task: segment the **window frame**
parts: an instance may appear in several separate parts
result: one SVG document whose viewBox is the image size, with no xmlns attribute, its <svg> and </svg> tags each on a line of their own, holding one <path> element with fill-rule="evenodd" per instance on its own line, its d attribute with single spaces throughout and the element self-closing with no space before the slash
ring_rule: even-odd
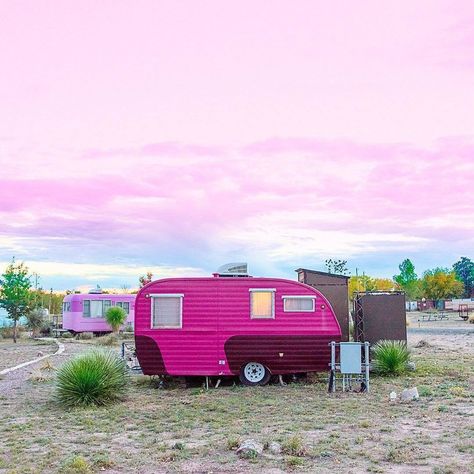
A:
<svg viewBox="0 0 474 474">
<path fill-rule="evenodd" d="M 250 300 L 250 319 L 261 320 L 266 320 L 275 319 L 276 315 L 275 300 L 276 288 L 249 288 Z M 263 317 L 259 316 L 254 316 L 253 313 L 252 294 L 260 292 L 271 293 L 272 297 L 272 315 Z"/>
<path fill-rule="evenodd" d="M 83 305 L 82 312 L 82 317 L 85 318 L 91 318 L 91 303 L 90 305 L 91 300 L 89 299 L 84 299 L 82 302 L 82 307 Z M 85 303 L 88 302 L 88 314 L 85 313 Z"/>
<path fill-rule="evenodd" d="M 304 312 L 307 313 L 311 312 L 315 312 L 316 308 L 316 295 L 282 295 L 281 297 L 283 301 L 283 312 L 288 313 L 300 313 Z M 287 310 L 285 306 L 285 300 L 287 300 L 288 299 L 311 299 L 312 301 L 312 309 L 308 310 Z"/>
<path fill-rule="evenodd" d="M 158 294 L 154 293 L 148 295 L 150 299 L 151 303 L 151 310 L 150 312 L 151 316 L 150 325 L 150 329 L 154 330 L 167 329 L 182 329 L 183 325 L 183 304 L 184 294 Z M 156 298 L 180 298 L 180 303 L 179 326 L 154 326 L 154 314 L 155 310 L 154 299 Z"/>
<path fill-rule="evenodd" d="M 104 303 L 109 301 L 108 309 L 113 306 L 112 305 L 112 300 L 108 299 L 92 299 L 88 298 L 90 299 L 85 299 L 82 301 L 83 305 L 82 312 L 82 316 L 83 318 L 96 319 L 105 319 Z M 100 302 L 102 306 L 101 315 L 102 316 L 92 316 L 92 311 L 91 313 L 92 307 L 91 302 Z M 87 315 L 84 312 L 85 302 L 89 302 L 89 311 Z"/>
</svg>

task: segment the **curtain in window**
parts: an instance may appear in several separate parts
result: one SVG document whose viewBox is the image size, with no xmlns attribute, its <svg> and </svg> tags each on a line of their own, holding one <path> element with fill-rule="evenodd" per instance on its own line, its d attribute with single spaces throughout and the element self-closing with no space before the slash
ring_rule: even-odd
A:
<svg viewBox="0 0 474 474">
<path fill-rule="evenodd" d="M 111 300 L 104 300 L 103 303 L 103 313 L 104 317 L 107 311 L 111 306 L 112 304 Z"/>
<path fill-rule="evenodd" d="M 284 311 L 292 311 L 296 312 L 301 311 L 313 311 L 313 298 L 284 298 Z"/>
<path fill-rule="evenodd" d="M 181 297 L 153 297 L 153 327 L 181 327 Z"/>
<path fill-rule="evenodd" d="M 90 317 L 95 318 L 101 318 L 103 315 L 103 302 L 101 301 L 97 301 L 91 300 L 90 303 Z"/>
<path fill-rule="evenodd" d="M 251 292 L 251 316 L 254 318 L 273 318 L 273 292 L 259 291 Z"/>
</svg>

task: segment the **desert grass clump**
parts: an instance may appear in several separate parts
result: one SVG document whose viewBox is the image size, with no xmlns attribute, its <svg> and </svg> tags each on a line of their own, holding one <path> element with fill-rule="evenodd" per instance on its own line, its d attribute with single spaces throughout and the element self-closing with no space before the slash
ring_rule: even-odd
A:
<svg viewBox="0 0 474 474">
<path fill-rule="evenodd" d="M 410 358 L 410 353 L 405 342 L 401 341 L 382 340 L 373 345 L 373 361 L 375 370 L 381 374 L 386 375 L 399 375 L 403 373 L 407 370 L 407 364 Z"/>
<path fill-rule="evenodd" d="M 67 407 L 73 407 L 95 405 L 106 405 L 122 398 L 125 391 L 128 375 L 125 362 L 114 353 L 109 351 L 94 350 L 77 357 L 67 362 L 58 370 L 57 383 L 58 400 Z"/>
<path fill-rule="evenodd" d="M 103 346 L 115 346 L 119 344 L 120 340 L 118 335 L 114 333 L 110 334 L 107 334 L 107 335 L 96 338 L 95 343 L 95 344 Z"/>
</svg>

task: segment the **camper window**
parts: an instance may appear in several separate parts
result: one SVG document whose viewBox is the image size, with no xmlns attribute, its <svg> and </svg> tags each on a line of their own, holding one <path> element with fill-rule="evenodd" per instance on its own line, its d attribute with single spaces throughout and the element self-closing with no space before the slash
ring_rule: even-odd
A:
<svg viewBox="0 0 474 474">
<path fill-rule="evenodd" d="M 98 318 L 103 318 L 105 313 L 107 309 L 111 307 L 111 300 L 83 300 L 83 317 Z"/>
<path fill-rule="evenodd" d="M 250 315 L 252 319 L 259 319 L 274 318 L 274 299 L 275 289 L 250 289 Z"/>
<path fill-rule="evenodd" d="M 89 317 L 91 316 L 90 307 L 90 300 L 84 300 L 83 303 L 83 317 Z"/>
<path fill-rule="evenodd" d="M 69 302 L 63 302 L 63 312 L 70 312 L 70 307 L 71 303 Z"/>
<path fill-rule="evenodd" d="M 284 304 L 284 312 L 314 312 L 315 308 L 315 297 L 311 296 L 282 296 Z"/>
<path fill-rule="evenodd" d="M 90 317 L 93 318 L 101 318 L 103 315 L 103 303 L 102 301 L 90 300 Z"/>
<path fill-rule="evenodd" d="M 182 328 L 182 303 L 184 294 L 156 294 L 154 295 L 150 295 L 152 299 L 152 309 L 151 328 Z"/>
<path fill-rule="evenodd" d="M 110 308 L 112 303 L 111 300 L 104 300 L 103 303 L 103 316 L 105 316 L 105 314 L 109 308 Z"/>
</svg>

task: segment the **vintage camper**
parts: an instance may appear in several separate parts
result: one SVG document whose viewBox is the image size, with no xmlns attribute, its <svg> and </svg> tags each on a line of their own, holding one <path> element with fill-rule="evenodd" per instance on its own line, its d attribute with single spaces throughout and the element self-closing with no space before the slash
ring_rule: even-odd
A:
<svg viewBox="0 0 474 474">
<path fill-rule="evenodd" d="M 207 278 L 171 278 L 154 281 L 142 288 L 136 296 L 135 307 L 135 333 L 136 353 L 144 374 L 149 375 L 198 376 L 227 376 L 238 375 L 243 383 L 249 385 L 265 385 L 272 374 L 300 373 L 327 370 L 330 359 L 329 341 L 341 341 L 341 330 L 333 310 L 325 297 L 318 290 L 299 282 L 276 278 L 254 278 L 241 273 L 223 272 Z"/>
<path fill-rule="evenodd" d="M 135 295 L 127 294 L 117 294 L 89 293 L 87 294 L 74 294 L 66 295 L 63 301 L 62 309 L 63 317 L 63 328 L 73 333 L 87 332 L 100 333 L 111 332 L 111 329 L 105 319 L 105 314 L 108 308 L 114 306 L 118 306 L 124 309 L 127 314 L 126 324 L 133 325 L 134 317 Z"/>
</svg>

